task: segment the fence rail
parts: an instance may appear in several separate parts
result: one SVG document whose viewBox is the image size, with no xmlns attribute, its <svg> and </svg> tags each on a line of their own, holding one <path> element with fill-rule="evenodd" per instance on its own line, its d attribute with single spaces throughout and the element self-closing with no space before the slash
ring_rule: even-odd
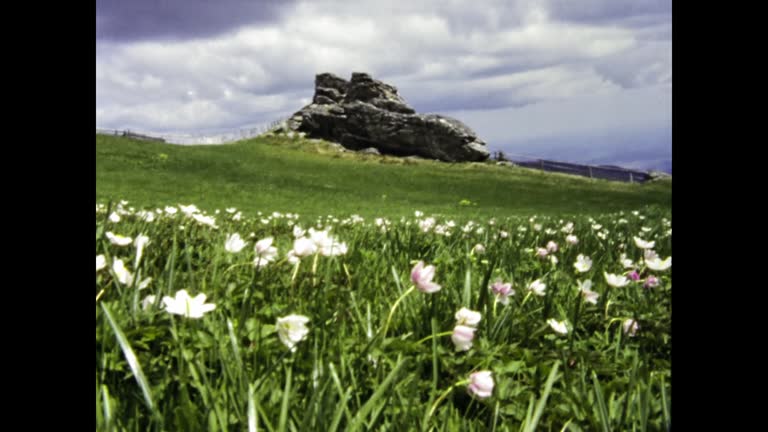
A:
<svg viewBox="0 0 768 432">
<path fill-rule="evenodd" d="M 96 128 L 96 134 L 103 134 L 121 136 L 144 140 L 186 145 L 201 145 L 224 144 L 255 137 L 275 128 L 288 118 L 282 118 L 266 124 L 248 128 L 241 128 L 233 131 L 217 134 L 176 134 L 145 132 L 139 133 L 129 130 L 123 130 Z"/>
<path fill-rule="evenodd" d="M 504 160 L 513 162 L 519 166 L 552 172 L 556 172 L 587 177 L 614 181 L 631 182 L 644 182 L 652 179 L 653 177 L 650 173 L 642 171 L 613 166 L 580 164 L 542 159 L 530 156 L 509 154 L 498 152 L 495 160 Z"/>
</svg>

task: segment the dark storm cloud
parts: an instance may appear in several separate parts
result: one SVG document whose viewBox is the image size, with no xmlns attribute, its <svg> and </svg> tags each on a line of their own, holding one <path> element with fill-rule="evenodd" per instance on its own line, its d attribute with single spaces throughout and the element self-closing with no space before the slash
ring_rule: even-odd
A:
<svg viewBox="0 0 768 432">
<path fill-rule="evenodd" d="M 123 41 L 154 40 L 178 40 L 204 38 L 234 30 L 244 25 L 267 22 L 278 18 L 282 9 L 294 2 L 287 0 L 96 0 L 96 31 L 97 40 Z"/>
</svg>

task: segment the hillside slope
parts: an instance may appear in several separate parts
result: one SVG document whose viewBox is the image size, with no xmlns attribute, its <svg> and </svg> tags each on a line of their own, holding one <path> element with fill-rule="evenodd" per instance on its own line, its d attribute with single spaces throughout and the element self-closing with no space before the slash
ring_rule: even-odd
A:
<svg viewBox="0 0 768 432">
<path fill-rule="evenodd" d="M 207 210 L 235 207 L 247 213 L 280 211 L 311 215 L 340 215 L 356 213 L 367 217 L 411 215 L 415 210 L 448 216 L 500 216 L 539 214 L 591 214 L 639 208 L 648 205 L 671 206 L 671 181 L 642 184 L 625 184 L 515 168 L 499 167 L 490 163 L 470 163 L 454 164 L 337 152 L 326 143 L 276 137 L 261 137 L 228 145 L 208 146 L 182 146 L 149 142 L 96 134 L 96 197 L 99 202 L 124 199 L 137 207 L 157 207 L 170 204 L 194 204 Z"/>
</svg>

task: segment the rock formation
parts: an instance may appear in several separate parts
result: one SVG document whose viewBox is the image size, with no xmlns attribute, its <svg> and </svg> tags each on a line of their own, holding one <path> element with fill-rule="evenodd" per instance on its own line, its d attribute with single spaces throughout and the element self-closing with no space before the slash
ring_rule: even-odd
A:
<svg viewBox="0 0 768 432">
<path fill-rule="evenodd" d="M 294 131 L 303 132 L 310 138 L 319 138 L 338 143 L 351 150 L 374 148 L 384 154 L 400 156 L 417 156 L 445 161 L 482 161 L 488 159 L 489 153 L 484 142 L 470 129 L 458 120 L 445 116 L 430 114 L 417 114 L 398 93 L 395 87 L 372 78 L 367 73 L 353 73 L 350 82 L 329 73 L 316 75 L 313 102 L 295 113 L 280 129 L 284 132 Z"/>
</svg>

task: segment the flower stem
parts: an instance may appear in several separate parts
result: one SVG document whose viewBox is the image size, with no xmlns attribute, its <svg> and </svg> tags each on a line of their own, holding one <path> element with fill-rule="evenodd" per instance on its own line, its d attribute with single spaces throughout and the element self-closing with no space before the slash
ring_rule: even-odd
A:
<svg viewBox="0 0 768 432">
<path fill-rule="evenodd" d="M 385 337 L 389 325 L 395 311 L 400 302 L 408 295 L 415 290 L 416 286 L 411 286 L 404 294 L 399 297 L 393 305 L 389 314 L 381 335 Z"/>
<path fill-rule="evenodd" d="M 419 344 L 424 342 L 433 338 L 451 335 L 453 334 L 453 331 L 446 331 L 448 332 L 444 332 L 431 335 L 424 338 L 416 342 L 416 344 Z"/>
</svg>

